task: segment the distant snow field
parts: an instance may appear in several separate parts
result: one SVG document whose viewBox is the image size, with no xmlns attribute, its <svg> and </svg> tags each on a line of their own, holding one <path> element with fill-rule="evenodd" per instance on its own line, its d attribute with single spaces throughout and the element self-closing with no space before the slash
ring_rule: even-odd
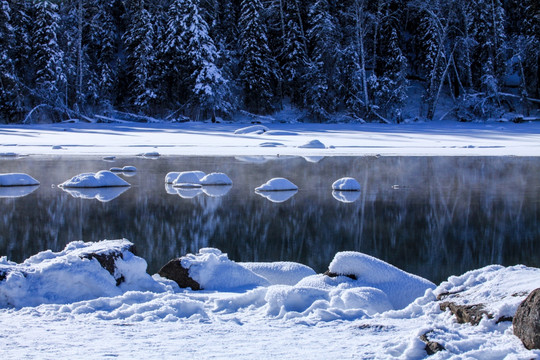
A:
<svg viewBox="0 0 540 360">
<path fill-rule="evenodd" d="M 28 155 L 58 155 L 59 151 L 52 148 L 58 144 L 77 144 L 76 146 L 64 145 L 61 156 L 95 154 L 114 160 L 114 156 L 125 155 L 154 159 L 169 155 L 234 156 L 267 156 L 284 155 L 307 156 L 357 156 L 366 155 L 433 156 L 540 156 L 540 121 L 520 124 L 488 122 L 478 123 L 459 123 L 448 121 L 435 121 L 427 123 L 416 123 L 396 125 L 378 124 L 333 124 L 271 123 L 263 125 L 244 126 L 232 123 L 212 124 L 202 122 L 142 124 L 88 124 L 10 125 L 8 134 L 0 138 L 0 152 L 11 156 Z M 67 129 L 77 131 L 63 131 Z"/>
</svg>

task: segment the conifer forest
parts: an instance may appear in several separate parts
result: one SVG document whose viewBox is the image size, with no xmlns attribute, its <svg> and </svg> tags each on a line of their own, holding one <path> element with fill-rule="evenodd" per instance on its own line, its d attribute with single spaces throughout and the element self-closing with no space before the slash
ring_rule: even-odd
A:
<svg viewBox="0 0 540 360">
<path fill-rule="evenodd" d="M 19 123 L 46 117 L 52 121 L 87 118 L 119 112 L 171 120 L 186 119 L 201 120 L 232 117 L 237 112 L 262 115 L 275 113 L 288 106 L 303 111 L 306 121 L 327 122 L 338 113 L 352 120 L 395 123 L 402 121 L 412 87 L 420 88 L 417 117 L 432 121 L 442 96 L 452 100 L 452 114 L 459 120 L 465 121 L 496 116 L 498 112 L 511 111 L 525 115 L 539 107 L 540 4 L 538 0 L 216 0 L 72 0 L 60 1 L 38 0 L 0 0 L 0 123 Z"/>
</svg>

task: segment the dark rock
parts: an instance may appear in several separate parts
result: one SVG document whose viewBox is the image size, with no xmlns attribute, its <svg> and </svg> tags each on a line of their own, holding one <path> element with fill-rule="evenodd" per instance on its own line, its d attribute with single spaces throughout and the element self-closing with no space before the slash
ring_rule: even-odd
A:
<svg viewBox="0 0 540 360">
<path fill-rule="evenodd" d="M 0 282 L 4 280 L 7 276 L 8 275 L 8 271 L 3 269 L 0 269 Z"/>
<path fill-rule="evenodd" d="M 426 344 L 425 349 L 425 350 L 428 355 L 432 355 L 440 351 L 441 351 L 445 350 L 444 346 L 438 342 L 432 341 L 429 340 L 427 335 L 430 333 L 428 332 L 420 336 L 420 340 L 424 342 Z"/>
<path fill-rule="evenodd" d="M 489 319 L 494 317 L 486 311 L 483 304 L 465 305 L 460 305 L 450 302 L 444 302 L 440 304 L 440 309 L 443 311 L 449 309 L 452 314 L 455 315 L 457 322 L 461 324 L 468 323 L 474 325 L 478 325 L 484 315 L 486 315 Z"/>
<path fill-rule="evenodd" d="M 189 276 L 189 270 L 182 267 L 180 258 L 170 260 L 170 261 L 159 270 L 158 274 L 163 277 L 174 281 L 182 288 L 190 288 L 193 290 L 201 290 L 200 284 L 198 283 Z"/>
<path fill-rule="evenodd" d="M 528 296 L 519 306 L 513 319 L 513 325 L 514 335 L 521 339 L 524 346 L 528 349 L 540 349 L 540 289 L 535 289 Z"/>
<path fill-rule="evenodd" d="M 340 274 L 332 272 L 331 273 L 328 269 L 323 275 L 328 276 L 332 278 L 340 276 L 345 276 L 351 279 L 356 280 L 358 280 L 357 279 L 356 275 L 352 274 Z"/>
<path fill-rule="evenodd" d="M 84 254 L 80 256 L 81 258 L 92 259 L 96 259 L 104 269 L 105 269 L 115 278 L 117 286 L 124 282 L 125 280 L 124 276 L 120 274 L 116 274 L 116 263 L 115 265 L 117 259 L 123 259 L 123 252 L 128 251 L 134 254 L 136 252 L 134 244 L 129 244 L 123 248 L 112 250 L 108 252 L 104 253 L 90 253 Z"/>
</svg>

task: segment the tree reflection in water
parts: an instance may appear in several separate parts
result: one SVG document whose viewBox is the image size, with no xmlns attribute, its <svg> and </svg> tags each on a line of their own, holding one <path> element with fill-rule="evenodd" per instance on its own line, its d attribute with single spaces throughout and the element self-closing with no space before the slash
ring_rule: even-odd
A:
<svg viewBox="0 0 540 360">
<path fill-rule="evenodd" d="M 150 273 L 154 273 L 171 258 L 209 246 L 217 247 L 237 261 L 268 261 L 289 260 L 303 263 L 323 272 L 336 252 L 346 250 L 360 251 L 380 258 L 408 271 L 438 282 L 452 275 L 493 263 L 508 265 L 521 263 L 531 266 L 540 266 L 540 230 L 538 225 L 540 196 L 540 164 L 536 158 L 494 157 L 353 157 L 325 158 L 316 163 L 300 158 L 269 158 L 263 163 L 231 158 L 164 157 L 154 161 L 139 158 L 117 159 L 115 165 L 133 164 L 139 171 L 127 180 L 132 184 L 131 189 L 108 202 L 73 197 L 54 186 L 79 173 L 105 169 L 112 165 L 99 159 L 77 158 L 29 157 L 0 163 L 3 172 L 25 172 L 37 178 L 42 184 L 40 188 L 24 197 L 0 198 L 0 255 L 18 262 L 44 249 L 60 250 L 69 242 L 75 240 L 92 241 L 125 237 L 136 244 L 138 254 L 148 260 Z M 200 192 L 195 198 L 164 190 L 164 177 L 170 171 L 181 171 L 197 169 L 207 172 L 224 172 L 234 181 L 232 188 Z M 299 192 L 284 202 L 271 202 L 255 193 L 254 188 L 270 178 L 284 176 L 299 186 Z M 334 180 L 347 176 L 356 177 L 363 189 L 352 202 L 338 201 L 330 188 Z"/>
</svg>

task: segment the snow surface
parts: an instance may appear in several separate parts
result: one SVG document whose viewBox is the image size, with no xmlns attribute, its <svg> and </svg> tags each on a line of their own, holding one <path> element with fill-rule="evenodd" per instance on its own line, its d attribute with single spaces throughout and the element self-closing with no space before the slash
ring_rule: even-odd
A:
<svg viewBox="0 0 540 360">
<path fill-rule="evenodd" d="M 222 173 L 210 173 L 200 179 L 200 184 L 204 186 L 212 185 L 216 186 L 217 185 L 232 185 L 233 183 L 232 181 L 226 174 Z"/>
<path fill-rule="evenodd" d="M 279 177 L 275 178 L 272 178 L 265 183 L 254 189 L 258 192 L 275 191 L 295 191 L 299 188 L 293 183 L 287 179 Z"/>
<path fill-rule="evenodd" d="M 85 173 L 77 175 L 61 184 L 57 185 L 60 187 L 67 188 L 89 188 L 112 187 L 125 187 L 131 185 L 112 172 L 107 170 L 103 170 L 96 173 Z"/>
<path fill-rule="evenodd" d="M 337 253 L 329 269 L 358 275 L 357 281 L 343 276 L 333 278 L 314 274 L 311 269 L 297 263 L 235 263 L 217 249 L 206 248 L 182 258 L 183 265 L 189 266 L 189 273 L 207 288 L 202 291 L 180 289 L 173 281 L 146 274 L 146 262 L 125 249 L 126 239 L 93 243 L 74 242 L 58 253 L 47 251 L 34 255 L 19 265 L 0 257 L 0 274 L 8 272 L 0 284 L 0 324 L 2 328 L 0 343 L 3 358 L 95 358 L 114 357 L 143 359 L 150 358 L 298 358 L 321 359 L 365 358 L 384 359 L 392 358 L 411 359 L 426 358 L 425 345 L 418 336 L 426 334 L 430 340 L 439 342 L 447 349 L 430 357 L 434 359 L 470 358 L 477 359 L 531 359 L 540 357 L 540 350 L 528 351 L 512 333 L 512 322 L 496 322 L 500 315 L 512 315 L 521 301 L 534 289 L 540 287 L 540 270 L 523 266 L 504 267 L 495 265 L 454 276 L 434 289 L 431 283 L 364 254 L 348 252 Z M 494 317 L 484 317 L 478 326 L 459 324 L 450 313 L 441 311 L 436 295 L 452 293 L 453 301 L 464 303 L 484 303 Z M 90 252 L 105 254 L 114 249 L 122 249 L 122 258 L 117 258 L 114 276 L 100 266 L 95 258 L 90 260 L 81 256 Z M 421 289 L 425 291 L 404 308 L 401 298 Z M 115 276 L 123 276 L 125 281 L 116 287 Z"/>
<path fill-rule="evenodd" d="M 0 175 L 0 187 L 23 186 L 33 186 L 41 184 L 30 175 L 22 173 L 4 173 Z"/>
<path fill-rule="evenodd" d="M 60 143 L 66 145 L 60 156 L 92 154 L 106 156 L 119 156 L 150 155 L 249 156 L 287 155 L 304 156 L 350 156 L 373 155 L 426 156 L 540 156 L 540 121 L 520 124 L 492 122 L 460 123 L 449 121 L 434 121 L 405 124 L 309 124 L 299 123 L 266 125 L 270 130 L 259 135 L 251 134 L 240 136 L 233 134 L 242 126 L 234 123 L 215 124 L 198 122 L 143 124 L 90 124 L 0 125 L 0 129 L 4 134 L 0 140 L 0 153 L 8 152 L 20 155 L 59 155 L 51 146 Z M 326 149 L 306 148 L 298 147 L 316 138 L 324 144 L 333 144 Z M 277 148 L 258 146 L 265 142 L 279 142 L 286 146 Z M 149 153 L 148 148 L 156 149 Z"/>
<path fill-rule="evenodd" d="M 314 139 L 316 140 L 312 140 L 305 144 L 298 146 L 300 148 L 320 149 L 325 149 L 326 147 L 321 141 Z"/>
<path fill-rule="evenodd" d="M 361 187 L 357 180 L 353 178 L 349 177 L 345 177 L 335 181 L 332 185 L 332 189 L 338 191 L 360 191 Z"/>
<path fill-rule="evenodd" d="M 254 126 L 250 126 L 238 129 L 234 131 L 234 134 L 258 134 L 260 135 L 270 130 L 265 126 L 261 125 L 252 125 Z"/>
<path fill-rule="evenodd" d="M 184 188 L 193 187 L 201 187 L 201 180 L 206 174 L 201 171 L 184 171 L 186 172 L 172 173 L 167 174 L 166 179 L 166 183 L 176 174 L 176 178 L 172 182 L 173 186 L 178 187 L 186 187 Z"/>
</svg>

